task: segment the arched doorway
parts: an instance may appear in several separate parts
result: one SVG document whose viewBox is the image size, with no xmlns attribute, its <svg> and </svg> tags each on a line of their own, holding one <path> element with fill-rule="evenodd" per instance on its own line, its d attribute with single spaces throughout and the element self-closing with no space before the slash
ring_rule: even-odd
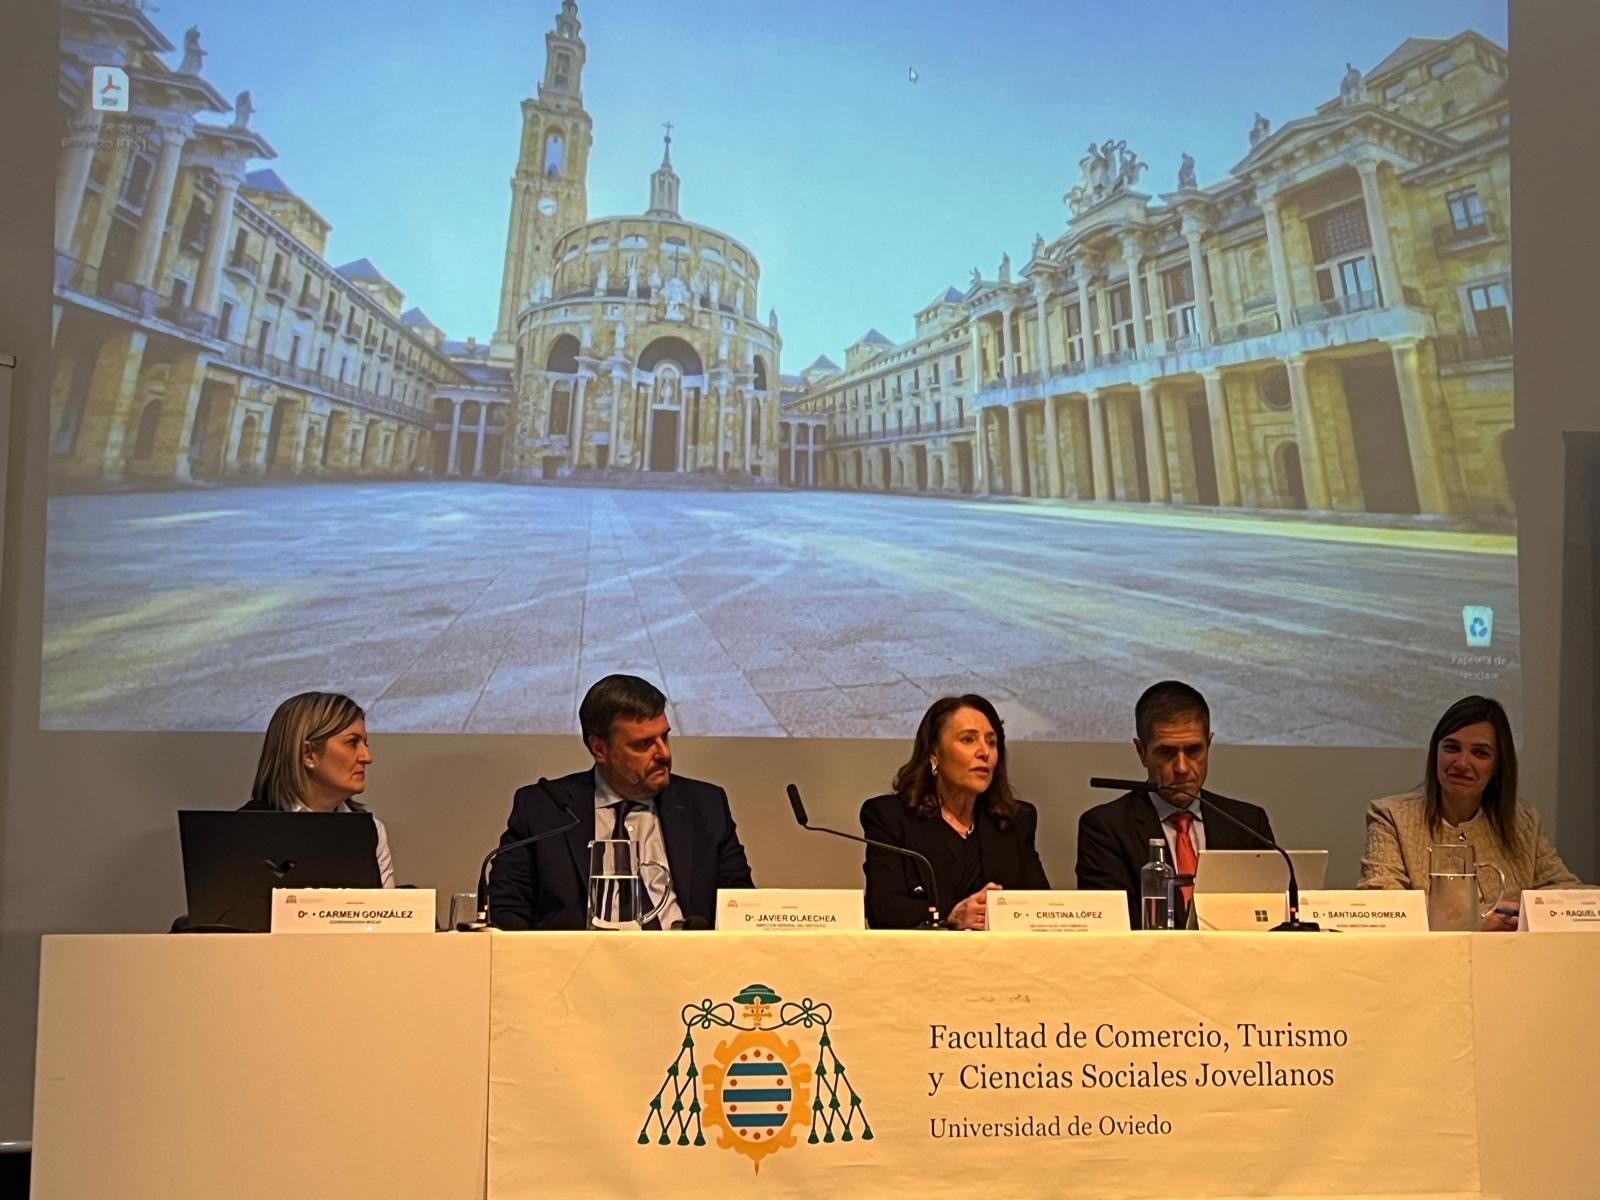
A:
<svg viewBox="0 0 1600 1200">
<path fill-rule="evenodd" d="M 1274 456 L 1275 472 L 1279 495 L 1284 507 L 1304 510 L 1307 506 L 1301 461 L 1296 442 L 1286 441 L 1280 444 Z"/>
<path fill-rule="evenodd" d="M 722 406 L 723 428 L 718 428 L 719 405 L 703 394 L 703 363 L 695 347 L 680 337 L 668 336 L 655 339 L 641 352 L 635 375 L 634 441 L 642 449 L 640 466 L 653 471 L 682 471 L 690 458 L 697 466 L 707 462 L 717 471 L 727 464 L 722 450 L 729 413 L 738 411 L 734 405 Z M 687 443 L 692 435 L 697 446 L 691 454 Z"/>
<path fill-rule="evenodd" d="M 348 434 L 348 418 L 343 412 L 335 411 L 330 413 L 325 437 L 323 442 L 320 459 L 322 466 L 340 468 L 345 465 L 342 449 Z"/>
<path fill-rule="evenodd" d="M 266 474 L 274 474 L 287 473 L 293 465 L 280 461 L 286 410 L 293 403 L 286 399 L 279 399 L 272 406 L 268 420 L 265 460 Z"/>
<path fill-rule="evenodd" d="M 943 491 L 945 486 L 945 469 L 943 457 L 933 457 L 931 464 L 931 486 L 933 491 Z"/>
<path fill-rule="evenodd" d="M 545 433 L 550 438 L 574 438 L 578 434 L 573 428 L 574 414 L 573 410 L 578 368 L 578 355 L 581 348 L 577 337 L 562 333 L 552 344 L 545 363 L 549 386 Z"/>
<path fill-rule="evenodd" d="M 206 447 L 207 432 L 212 418 L 213 398 L 213 389 L 203 385 L 190 428 L 187 456 L 191 476 L 202 476 L 206 473 L 204 463 Z"/>
<path fill-rule="evenodd" d="M 255 414 L 251 413 L 246 415 L 242 423 L 236 460 L 240 474 L 254 474 L 256 469 L 256 459 L 259 437 L 259 421 Z"/>
<path fill-rule="evenodd" d="M 131 456 L 132 461 L 146 461 L 153 455 L 162 407 L 161 401 L 153 400 L 145 406 L 140 415 Z"/>
<path fill-rule="evenodd" d="M 322 462 L 324 440 L 322 423 L 312 422 L 308 426 L 306 439 L 302 455 L 302 472 L 313 473 Z"/>
<path fill-rule="evenodd" d="M 680 452 L 681 434 L 683 430 L 683 381 L 681 368 L 673 361 L 667 360 L 656 363 L 650 386 L 650 410 L 647 418 L 648 440 L 648 469 L 654 472 L 673 472 L 681 469 Z"/>
</svg>

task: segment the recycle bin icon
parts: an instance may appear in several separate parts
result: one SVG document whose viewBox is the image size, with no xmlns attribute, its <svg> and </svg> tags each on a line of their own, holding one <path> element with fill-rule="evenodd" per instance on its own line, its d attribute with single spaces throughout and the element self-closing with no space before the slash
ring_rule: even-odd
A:
<svg viewBox="0 0 1600 1200">
<path fill-rule="evenodd" d="M 1467 646 L 1472 647 L 1488 647 L 1492 644 L 1493 621 L 1494 613 L 1492 607 L 1477 605 L 1467 605 L 1462 608 L 1463 625 Z"/>
</svg>

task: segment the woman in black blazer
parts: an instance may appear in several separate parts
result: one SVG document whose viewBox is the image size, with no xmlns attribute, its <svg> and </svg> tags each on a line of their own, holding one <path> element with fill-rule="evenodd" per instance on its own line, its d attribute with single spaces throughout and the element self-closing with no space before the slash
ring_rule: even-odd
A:
<svg viewBox="0 0 1600 1200">
<path fill-rule="evenodd" d="M 987 892 L 1001 887 L 1044 890 L 1050 887 L 1035 847 L 1037 809 L 1013 795 L 1006 773 L 1003 723 L 992 704 L 981 696 L 969 694 L 938 699 L 921 719 L 911 757 L 895 775 L 892 794 L 874 797 L 862 804 L 861 823 L 865 837 L 922 852 L 933 865 L 936 892 L 932 902 L 950 925 L 963 929 L 985 929 Z M 907 857 L 868 847 L 865 860 L 867 921 L 871 928 L 914 928 L 928 922 L 930 906 L 919 865 Z"/>
</svg>

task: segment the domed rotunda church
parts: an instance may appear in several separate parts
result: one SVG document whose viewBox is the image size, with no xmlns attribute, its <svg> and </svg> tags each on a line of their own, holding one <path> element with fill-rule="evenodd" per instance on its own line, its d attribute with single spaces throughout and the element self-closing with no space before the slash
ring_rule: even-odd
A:
<svg viewBox="0 0 1600 1200">
<path fill-rule="evenodd" d="M 686 220 L 679 215 L 680 178 L 672 167 L 670 123 L 660 166 L 650 177 L 650 205 L 643 215 L 588 219 L 586 174 L 593 129 L 580 92 L 585 55 L 575 0 L 566 0 L 547 41 L 546 71 L 536 98 L 526 99 L 493 356 L 514 363 L 504 478 L 528 480 L 625 471 L 708 474 L 768 482 L 777 482 L 780 339 L 775 312 L 763 323 L 756 319 L 760 266 L 748 248 L 726 234 Z"/>
</svg>

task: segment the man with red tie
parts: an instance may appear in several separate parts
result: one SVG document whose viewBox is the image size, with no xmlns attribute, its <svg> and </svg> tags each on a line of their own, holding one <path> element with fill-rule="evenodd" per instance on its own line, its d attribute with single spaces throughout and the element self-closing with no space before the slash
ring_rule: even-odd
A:
<svg viewBox="0 0 1600 1200">
<path fill-rule="evenodd" d="M 1080 818 L 1076 872 L 1079 889 L 1126 891 L 1133 929 L 1140 928 L 1139 874 L 1148 860 L 1150 839 L 1164 837 L 1178 876 L 1193 876 L 1201 849 L 1260 849 L 1265 844 L 1227 820 L 1206 821 L 1204 808 L 1214 805 L 1270 841 L 1273 836 L 1265 810 L 1239 801 L 1198 800 L 1207 775 L 1212 736 L 1207 703 L 1197 689 L 1180 681 L 1155 683 L 1142 694 L 1135 707 L 1136 736 L 1132 742 L 1155 790 L 1148 793 L 1128 793 L 1086 811 Z M 1184 887 L 1174 920 L 1179 929 L 1187 925 L 1193 887 Z"/>
</svg>

